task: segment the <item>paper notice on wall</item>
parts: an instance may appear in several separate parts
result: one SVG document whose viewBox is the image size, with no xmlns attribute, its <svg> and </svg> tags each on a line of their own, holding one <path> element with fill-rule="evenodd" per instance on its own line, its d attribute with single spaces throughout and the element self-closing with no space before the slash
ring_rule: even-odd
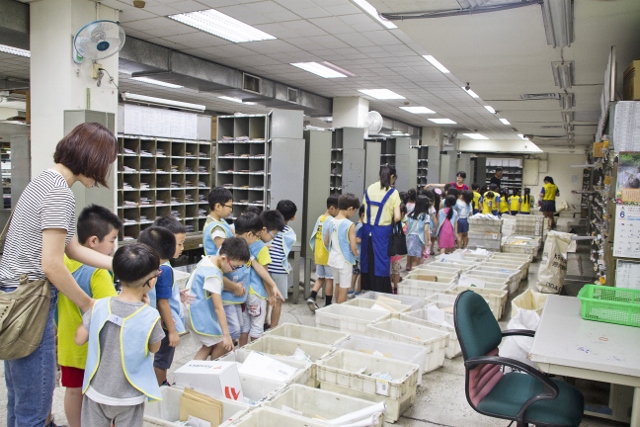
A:
<svg viewBox="0 0 640 427">
<path fill-rule="evenodd" d="M 616 265 L 615 286 L 618 287 L 640 290 L 640 262 L 621 260 L 617 260 Z"/>
<path fill-rule="evenodd" d="M 613 254 L 615 257 L 636 258 L 640 258 L 640 206 L 634 205 L 616 205 L 615 224 L 615 230 Z"/>
</svg>

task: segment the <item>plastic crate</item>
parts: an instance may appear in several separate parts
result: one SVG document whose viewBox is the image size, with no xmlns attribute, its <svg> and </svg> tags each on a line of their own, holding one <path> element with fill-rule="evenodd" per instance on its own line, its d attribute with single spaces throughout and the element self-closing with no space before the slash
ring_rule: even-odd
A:
<svg viewBox="0 0 640 427">
<path fill-rule="evenodd" d="M 451 263 L 433 261 L 435 262 L 428 263 L 420 265 L 411 270 L 413 271 L 430 271 L 446 273 L 453 273 L 458 272 L 469 269 L 470 267 L 463 265 Z"/>
<path fill-rule="evenodd" d="M 428 320 L 427 311 L 426 309 L 423 309 L 401 314 L 400 320 L 409 322 L 448 332 L 449 334 L 449 343 L 445 349 L 445 357 L 449 359 L 453 359 L 461 354 L 461 349 L 457 335 L 453 324 L 450 325 L 446 324 L 440 324 L 430 320 Z M 396 343 L 397 345 L 401 343 Z"/>
<path fill-rule="evenodd" d="M 377 303 L 377 299 L 354 298 L 342 304 L 352 306 L 359 307 L 369 309 L 377 310 L 383 312 L 389 313 L 392 318 L 399 318 L 400 313 L 410 311 L 412 307 L 399 303 L 391 303 L 387 304 L 390 310 L 386 310 L 378 305 L 379 308 L 374 308 Z"/>
<path fill-rule="evenodd" d="M 419 298 L 405 295 L 393 294 L 371 291 L 365 291 L 360 294 L 355 298 L 368 299 L 376 299 L 381 296 L 398 301 L 401 304 L 410 306 L 412 310 L 416 309 L 421 308 L 424 303 L 423 298 Z"/>
<path fill-rule="evenodd" d="M 455 283 L 444 283 L 409 279 L 405 279 L 398 283 L 398 296 L 404 296 L 419 297 L 423 299 L 419 307 L 415 307 L 414 309 L 418 309 L 424 306 L 424 298 L 437 293 L 442 293 L 451 288 Z"/>
<path fill-rule="evenodd" d="M 180 399 L 184 391 L 183 387 L 173 386 L 169 387 L 165 386 L 161 388 L 162 400 L 155 401 L 146 403 L 144 408 L 143 427 L 169 427 L 182 426 L 179 420 L 180 414 Z M 242 402 L 216 397 L 215 399 L 221 402 L 223 406 L 223 411 L 222 416 L 224 425 L 233 421 L 249 411 L 251 406 Z"/>
<path fill-rule="evenodd" d="M 423 367 L 426 361 L 427 353 L 427 349 L 422 346 L 396 342 L 384 339 L 374 338 L 361 335 L 352 335 L 337 345 L 336 348 L 373 355 L 374 352 L 379 352 L 385 357 L 399 360 L 419 365 L 418 386 L 422 381 Z"/>
<path fill-rule="evenodd" d="M 333 348 L 327 345 L 301 341 L 275 336 L 266 335 L 246 345 L 242 349 L 249 351 L 257 351 L 269 355 L 277 356 L 279 360 L 292 356 L 296 351 L 299 348 L 311 358 L 312 363 L 326 356 L 333 351 Z"/>
<path fill-rule="evenodd" d="M 528 262 L 522 262 L 518 261 L 503 259 L 498 259 L 492 260 L 490 259 L 485 261 L 480 265 L 485 266 L 512 269 L 520 271 L 521 275 L 521 280 L 527 279 L 528 273 Z"/>
<path fill-rule="evenodd" d="M 587 284 L 579 291 L 578 296 L 581 302 L 581 312 L 583 319 L 592 320 L 630 326 L 640 327 L 640 290 Z"/>
<path fill-rule="evenodd" d="M 497 320 L 501 319 L 504 313 L 509 293 L 508 290 L 501 286 L 498 288 L 492 288 L 488 286 L 483 288 L 475 287 L 470 287 L 457 285 L 446 292 L 455 295 L 457 295 L 467 290 L 472 290 L 482 296 L 488 303 Z"/>
<path fill-rule="evenodd" d="M 502 273 L 498 272 L 490 271 L 479 269 L 475 269 L 464 273 L 470 276 L 475 277 L 486 282 L 489 281 L 496 282 L 496 280 L 501 281 L 507 284 L 510 295 L 517 291 L 519 286 L 519 282 L 515 274 Z"/>
<path fill-rule="evenodd" d="M 378 322 L 368 325 L 368 330 L 367 335 L 377 338 L 387 339 L 417 345 L 421 345 L 427 348 L 427 356 L 423 370 L 426 374 L 443 366 L 444 362 L 445 350 L 449 343 L 449 335 L 447 332 L 397 319 L 390 319 L 384 321 Z"/>
<path fill-rule="evenodd" d="M 366 400 L 325 390 L 297 385 L 293 385 L 285 388 L 276 395 L 264 403 L 263 406 L 288 413 L 292 410 L 297 411 L 300 416 L 311 419 L 319 415 L 328 420 L 334 419 L 371 406 L 373 402 Z M 382 427 L 384 423 L 384 417 L 381 412 L 374 423 L 360 424 L 359 425 L 370 427 Z"/>
<path fill-rule="evenodd" d="M 529 254 L 507 253 L 502 253 L 494 253 L 491 258 L 492 261 L 497 261 L 506 260 L 512 262 L 514 261 L 526 263 L 527 274 L 531 264 L 533 260 L 533 255 Z"/>
<path fill-rule="evenodd" d="M 293 414 L 275 410 L 274 408 L 262 407 L 248 412 L 238 419 L 233 422 L 233 427 L 261 427 L 270 426 L 293 427 L 327 427 L 328 424 L 319 420 L 314 420 Z"/>
<path fill-rule="evenodd" d="M 270 397 L 275 393 L 287 385 L 286 383 L 280 382 L 245 374 L 240 374 L 241 385 L 244 397 L 247 403 L 252 406 L 257 406 Z"/>
<path fill-rule="evenodd" d="M 343 350 L 338 350 L 319 364 L 317 373 L 321 388 L 355 397 L 371 400 L 378 402 L 384 401 L 386 405 L 385 421 L 394 422 L 415 402 L 418 373 L 418 365 L 400 361 L 389 362 L 387 358 L 374 356 Z M 394 379 L 389 381 L 374 378 L 370 374 L 376 372 L 382 372 L 387 373 Z M 363 368 L 365 373 L 361 373 Z"/>
<path fill-rule="evenodd" d="M 341 332 L 335 331 L 309 326 L 290 323 L 284 323 L 275 328 L 265 331 L 264 336 L 276 336 L 291 339 L 316 343 L 326 345 L 334 345 L 349 336 L 349 334 Z"/>
<path fill-rule="evenodd" d="M 316 378 L 316 364 L 309 362 L 305 362 L 286 357 L 283 357 L 269 354 L 268 356 L 278 361 L 298 369 L 295 375 L 286 383 L 294 383 L 306 385 L 313 387 L 318 385 Z M 240 364 L 244 363 L 244 362 L 251 352 L 251 350 L 247 350 L 244 348 L 240 348 L 216 359 L 220 361 L 233 362 Z"/>
<path fill-rule="evenodd" d="M 489 265 L 484 263 L 473 269 L 476 271 L 481 271 L 486 272 L 490 274 L 496 273 L 502 275 L 502 274 L 511 275 L 516 286 L 515 291 L 519 285 L 523 278 L 523 271 L 516 267 L 505 266 L 501 266 Z"/>
<path fill-rule="evenodd" d="M 341 304 L 332 304 L 315 311 L 315 316 L 316 326 L 318 327 L 350 333 L 354 333 L 365 334 L 367 323 L 388 319 L 391 314 L 373 310 Z"/>
<path fill-rule="evenodd" d="M 415 280 L 431 281 L 435 282 L 446 283 L 452 283 L 457 281 L 459 275 L 459 271 L 452 272 L 440 271 L 425 268 L 423 265 L 421 268 L 414 268 L 406 277 L 406 279 Z"/>
</svg>

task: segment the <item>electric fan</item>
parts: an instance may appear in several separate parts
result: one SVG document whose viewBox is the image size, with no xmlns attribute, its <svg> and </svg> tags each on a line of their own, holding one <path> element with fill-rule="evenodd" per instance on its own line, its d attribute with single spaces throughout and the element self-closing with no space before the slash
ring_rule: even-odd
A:
<svg viewBox="0 0 640 427">
<path fill-rule="evenodd" d="M 92 60 L 104 59 L 113 55 L 120 51 L 124 45 L 126 36 L 124 31 L 119 22 L 107 20 L 98 20 L 89 23 L 82 27 L 75 36 L 73 40 L 74 54 L 73 60 L 77 63 L 81 63 L 86 58 Z"/>
<path fill-rule="evenodd" d="M 367 113 L 365 126 L 366 125 L 368 135 L 369 134 L 378 134 L 382 128 L 383 124 L 383 119 L 380 113 L 376 111 L 371 111 Z"/>
</svg>

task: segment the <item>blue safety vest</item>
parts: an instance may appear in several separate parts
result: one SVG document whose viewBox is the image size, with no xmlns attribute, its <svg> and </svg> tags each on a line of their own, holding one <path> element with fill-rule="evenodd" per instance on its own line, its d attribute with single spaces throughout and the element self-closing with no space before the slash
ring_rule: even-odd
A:
<svg viewBox="0 0 640 427">
<path fill-rule="evenodd" d="M 430 232 L 432 227 L 430 215 L 426 214 L 420 214 L 417 219 L 415 219 L 408 215 L 407 236 L 413 234 L 417 234 L 420 240 L 423 245 L 425 244 L 424 234 L 424 230 L 425 224 L 428 225 Z"/>
<path fill-rule="evenodd" d="M 352 225 L 353 227 L 353 222 L 348 219 L 345 219 L 338 225 L 337 229 L 337 233 L 339 245 L 339 250 L 341 254 L 347 263 L 354 266 L 356 260 L 351 250 L 349 238 L 349 231 Z M 335 220 L 330 225 L 330 230 L 331 236 L 329 241 L 330 243 L 330 250 L 333 242 L 333 233 L 335 231 Z"/>
<path fill-rule="evenodd" d="M 190 293 L 196 298 L 188 307 L 190 321 L 192 329 L 198 334 L 215 337 L 222 337 L 222 332 L 214 307 L 211 294 L 203 288 L 206 278 L 217 277 L 223 284 L 223 273 L 218 267 L 211 265 L 210 260 L 205 258 L 197 265 L 196 270 L 192 273 Z"/>
<path fill-rule="evenodd" d="M 296 236 L 294 230 L 290 227 L 285 231 L 281 231 L 282 235 L 282 248 L 284 255 L 282 263 L 282 267 L 288 272 L 292 271 L 288 261 L 288 257 L 296 241 Z"/>
<path fill-rule="evenodd" d="M 250 285 L 249 292 L 263 299 L 267 299 L 268 295 L 261 277 L 257 273 L 253 268 L 250 268 Z M 257 240 L 257 241 L 250 245 L 249 247 L 251 255 L 257 260 L 260 252 L 266 245 L 261 240 Z"/>
<path fill-rule="evenodd" d="M 241 304 L 245 302 L 247 298 L 249 292 L 250 284 L 250 277 L 251 267 L 247 266 L 242 266 L 235 270 L 224 274 L 224 276 L 233 282 L 238 283 L 242 282 L 245 292 L 243 296 L 236 296 L 231 292 L 223 289 L 221 294 L 223 305 L 237 304 Z"/>
<path fill-rule="evenodd" d="M 185 334 L 186 330 L 184 322 L 184 318 L 182 314 L 181 305 L 180 290 L 175 280 L 175 275 L 172 267 L 169 261 L 168 261 L 163 264 L 171 269 L 172 281 L 172 294 L 169 303 L 176 330 L 180 334 Z"/>
<path fill-rule="evenodd" d="M 211 237 L 211 233 L 213 229 L 219 227 L 223 228 L 226 234 L 226 238 L 229 238 L 235 236 L 229 225 L 224 219 L 218 220 L 213 220 L 205 225 L 203 232 L 203 244 L 206 256 L 213 256 L 218 254 L 219 248 L 216 246 L 214 241 Z"/>
</svg>

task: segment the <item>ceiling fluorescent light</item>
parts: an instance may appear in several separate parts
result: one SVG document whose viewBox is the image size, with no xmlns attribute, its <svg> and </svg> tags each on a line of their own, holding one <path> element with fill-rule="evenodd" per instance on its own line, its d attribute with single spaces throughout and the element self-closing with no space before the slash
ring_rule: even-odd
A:
<svg viewBox="0 0 640 427">
<path fill-rule="evenodd" d="M 0 44 L 0 52 L 30 58 L 32 53 L 28 50 L 18 48 L 2 44 Z"/>
<path fill-rule="evenodd" d="M 344 78 L 348 76 L 341 72 L 327 66 L 323 64 L 315 62 L 301 62 L 299 63 L 291 63 L 289 64 L 299 68 L 317 75 L 324 78 Z"/>
<path fill-rule="evenodd" d="M 359 6 L 366 12 L 374 18 L 388 29 L 395 29 L 398 27 L 391 22 L 385 19 L 381 18 L 374 6 L 373 6 L 365 0 L 351 0 Z"/>
<path fill-rule="evenodd" d="M 457 124 L 456 122 L 450 119 L 446 118 L 436 118 L 432 119 L 427 119 L 430 121 L 437 124 Z"/>
<path fill-rule="evenodd" d="M 258 105 L 254 102 L 245 102 L 241 99 L 240 98 L 236 98 L 225 96 L 220 96 L 217 98 L 228 101 L 242 104 L 247 105 Z"/>
<path fill-rule="evenodd" d="M 151 78 L 143 77 L 132 77 L 131 79 L 145 83 L 152 84 L 165 87 L 172 88 L 183 88 L 184 86 L 174 84 L 157 80 Z"/>
<path fill-rule="evenodd" d="M 547 43 L 555 48 L 561 48 L 569 46 L 574 41 L 573 18 L 573 0 L 544 0 L 542 6 L 542 13 L 543 21 Z"/>
<path fill-rule="evenodd" d="M 562 110 L 569 110 L 575 107 L 575 98 L 574 94 L 560 94 L 559 104 Z"/>
<path fill-rule="evenodd" d="M 208 33 L 235 43 L 249 42 L 253 41 L 274 40 L 276 38 L 268 34 L 213 9 L 168 16 L 169 18 Z"/>
<path fill-rule="evenodd" d="M 565 62 L 561 61 L 553 61 L 551 63 L 552 69 L 555 85 L 560 87 L 562 89 L 570 89 L 573 83 L 572 81 L 573 61 L 569 61 Z"/>
<path fill-rule="evenodd" d="M 435 114 L 435 112 L 427 108 L 422 106 L 419 106 L 405 107 L 399 107 L 399 108 L 410 113 L 415 114 Z"/>
<path fill-rule="evenodd" d="M 479 97 L 475 92 L 470 89 L 466 89 L 463 85 L 463 87 L 461 87 L 465 92 L 473 98 L 479 98 Z"/>
<path fill-rule="evenodd" d="M 496 114 L 496 110 L 492 107 L 488 105 L 485 105 L 484 108 L 492 114 Z"/>
<path fill-rule="evenodd" d="M 424 59 L 425 59 L 429 62 L 437 69 L 441 72 L 446 74 L 451 72 L 450 71 L 431 55 L 423 55 Z"/>
<path fill-rule="evenodd" d="M 510 125 L 510 123 L 507 119 L 503 118 L 501 118 L 499 119 L 502 124 L 506 125 Z"/>
<path fill-rule="evenodd" d="M 381 100 L 404 99 L 406 98 L 390 90 L 386 89 L 363 89 L 358 91 L 376 99 Z"/>
<path fill-rule="evenodd" d="M 469 138 L 477 140 L 488 140 L 489 138 L 479 133 L 464 133 L 462 134 L 466 136 Z"/>
<path fill-rule="evenodd" d="M 128 92 L 124 92 L 121 94 L 123 101 L 131 101 L 149 104 L 156 105 L 171 107 L 187 110 L 203 112 L 206 108 L 204 105 L 189 103 L 154 97 L 130 93 Z"/>
</svg>

